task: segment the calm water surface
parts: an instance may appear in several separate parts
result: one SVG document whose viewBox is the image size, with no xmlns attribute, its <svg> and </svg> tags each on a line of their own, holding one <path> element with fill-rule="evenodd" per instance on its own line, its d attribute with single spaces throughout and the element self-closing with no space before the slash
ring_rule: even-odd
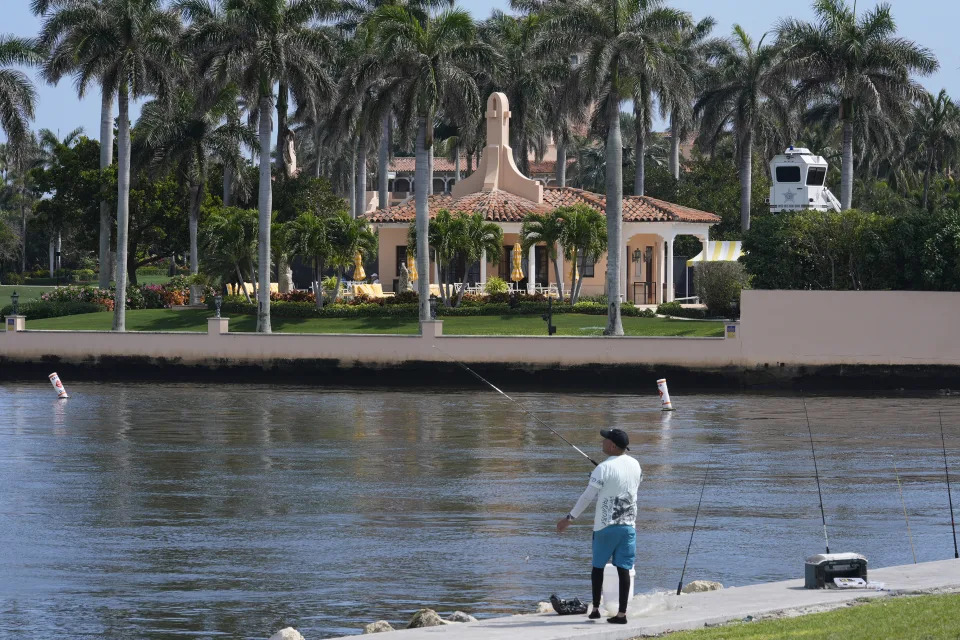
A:
<svg viewBox="0 0 960 640">
<path fill-rule="evenodd" d="M 65 380 L 72 399 L 58 403 L 47 383 L 0 385 L 0 638 L 37 634 L 74 638 L 265 638 L 282 626 L 293 625 L 311 639 L 358 632 L 363 623 L 381 618 L 400 623 L 421 606 L 485 616 L 526 611 L 551 594 L 588 597 L 590 514 L 561 538 L 552 529 L 586 485 L 590 464 L 489 392 L 362 392 L 273 386 L 94 384 Z M 672 388 L 678 412 L 661 415 L 656 396 L 518 394 L 569 439 L 600 457 L 598 428 L 615 425 L 630 431 L 644 472 L 638 523 L 638 591 L 676 588 L 703 473 L 711 469 L 687 576 L 737 585 L 802 576 L 803 557 L 823 550 L 820 517 L 802 405 L 797 397 L 692 395 Z M 919 561 L 953 556 L 936 411 L 943 408 L 952 445 L 951 460 L 960 482 L 960 398 L 810 398 L 832 550 L 862 552 L 875 567 L 912 561 L 892 463 L 898 462 Z"/>
</svg>

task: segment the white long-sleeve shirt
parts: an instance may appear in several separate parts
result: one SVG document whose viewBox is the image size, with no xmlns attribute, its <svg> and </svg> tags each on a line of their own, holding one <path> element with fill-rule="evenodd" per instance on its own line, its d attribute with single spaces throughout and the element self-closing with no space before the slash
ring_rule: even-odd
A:
<svg viewBox="0 0 960 640">
<path fill-rule="evenodd" d="M 598 465 L 591 474 L 589 484 L 570 513 L 576 519 L 596 497 L 597 501 L 593 530 L 598 531 L 610 525 L 622 525 L 635 526 L 637 511 L 637 496 L 639 484 L 642 480 L 642 470 L 637 460 L 625 454 L 611 457 Z"/>
</svg>

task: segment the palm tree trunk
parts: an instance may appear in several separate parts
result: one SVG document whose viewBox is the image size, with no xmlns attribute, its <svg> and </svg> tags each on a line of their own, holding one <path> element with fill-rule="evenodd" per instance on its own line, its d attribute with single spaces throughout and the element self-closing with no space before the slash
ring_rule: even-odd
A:
<svg viewBox="0 0 960 640">
<path fill-rule="evenodd" d="M 646 135 L 645 118 L 641 110 L 635 105 L 634 109 L 636 137 L 635 159 L 636 171 L 635 169 L 634 196 L 641 196 L 645 194 L 645 169 Z M 608 176 L 609 174 L 609 151 L 608 153 Z"/>
<path fill-rule="evenodd" d="M 347 188 L 349 209 L 351 217 L 356 217 L 357 200 L 356 195 L 356 178 L 357 156 L 359 149 L 359 140 L 358 137 L 351 147 L 351 155 L 349 161 L 349 184 Z"/>
<path fill-rule="evenodd" d="M 454 161 L 455 167 L 455 184 L 460 182 L 462 177 L 461 168 L 460 146 L 459 138 L 454 150 L 455 157 Z"/>
<path fill-rule="evenodd" d="M 19 190 L 19 204 L 21 220 L 21 275 L 25 274 L 26 270 L 27 242 L 27 219 L 26 208 L 24 207 L 25 191 L 23 184 L 21 183 Z"/>
<path fill-rule="evenodd" d="M 844 210 L 850 209 L 852 205 L 853 173 L 854 143 L 854 128 L 852 117 L 847 117 L 843 122 L 842 164 L 841 169 L 841 208 Z"/>
<path fill-rule="evenodd" d="M 48 274 L 50 278 L 53 278 L 55 274 L 55 239 L 52 233 L 51 234 L 48 241 Z"/>
<path fill-rule="evenodd" d="M 199 273 L 198 242 L 198 225 L 200 209 L 200 196 L 201 188 L 199 184 L 191 184 L 189 188 L 190 196 L 189 227 L 190 275 L 195 275 Z"/>
<path fill-rule="evenodd" d="M 232 203 L 233 179 L 233 169 L 225 162 L 223 170 L 223 194 L 222 198 L 224 207 L 230 207 Z"/>
<path fill-rule="evenodd" d="M 419 311 L 419 322 L 425 322 L 431 319 L 430 313 L 429 296 L 430 291 L 429 284 L 430 277 L 429 272 L 430 263 L 429 258 L 428 228 L 429 224 L 428 191 L 426 184 L 429 179 L 429 151 L 426 147 L 428 119 L 422 115 L 418 119 L 418 130 L 416 142 L 415 163 L 415 176 L 416 240 L 416 254 L 418 277 Z"/>
<path fill-rule="evenodd" d="M 366 209 L 367 157 L 367 141 L 365 135 L 360 137 L 357 157 L 356 202 L 356 207 L 352 217 L 356 218 L 364 214 Z"/>
<path fill-rule="evenodd" d="M 928 150 L 927 157 L 927 161 L 924 175 L 922 206 L 925 210 L 928 206 L 928 200 L 931 176 L 933 160 L 932 154 Z"/>
<path fill-rule="evenodd" d="M 271 152 L 272 100 L 268 94 L 260 97 L 260 111 L 259 134 L 260 140 L 259 211 L 258 259 L 259 279 L 257 331 L 261 333 L 271 333 L 270 302 L 271 242 L 272 191 L 271 172 Z"/>
<path fill-rule="evenodd" d="M 680 134 L 676 109 L 671 112 L 671 145 L 670 168 L 671 174 L 675 180 L 679 180 L 680 148 Z"/>
<path fill-rule="evenodd" d="M 553 258 L 553 262 L 558 293 L 559 295 L 559 302 L 562 303 L 564 299 L 564 295 L 562 273 L 559 262 L 559 250 Z"/>
<path fill-rule="evenodd" d="M 243 291 L 245 297 L 247 301 L 247 303 L 252 304 L 252 301 L 248 292 L 245 285 L 245 280 L 239 266 L 239 263 L 235 262 L 234 263 L 236 274 L 239 280 L 239 286 Z"/>
<path fill-rule="evenodd" d="M 434 157 L 434 147 L 432 144 L 428 150 L 429 178 L 427 182 L 427 195 L 434 195 L 434 185 L 433 187 L 435 158 Z"/>
<path fill-rule="evenodd" d="M 622 242 L 622 210 L 623 190 L 622 167 L 622 140 L 620 126 L 619 101 L 611 100 L 608 117 L 608 136 L 606 148 L 606 206 L 608 249 L 606 283 L 608 302 L 608 325 L 603 334 L 613 336 L 620 336 L 624 334 L 621 317 L 620 284 L 621 275 L 620 269 Z M 638 129 L 642 129 L 641 123 L 637 122 Z M 614 80 L 618 74 L 615 68 Z"/>
<path fill-rule="evenodd" d="M 129 98 L 127 84 L 122 83 L 118 92 L 119 115 L 118 122 L 118 195 L 117 218 L 117 261 L 113 327 L 113 331 L 125 331 L 125 313 L 127 278 L 129 215 L 130 177 L 130 157 L 131 153 L 130 142 Z"/>
<path fill-rule="evenodd" d="M 322 161 L 320 153 L 321 153 L 321 146 L 322 133 L 319 126 L 315 128 L 314 137 L 315 160 L 314 169 L 314 177 L 318 179 L 321 177 L 321 173 Z"/>
<path fill-rule="evenodd" d="M 106 199 L 100 201 L 99 267 L 98 284 L 99 289 L 109 289 L 111 278 L 110 267 L 111 213 L 109 203 Z M 100 169 L 104 170 L 111 166 L 113 159 L 113 119 L 112 115 L 113 103 L 113 94 L 109 89 L 103 89 L 102 96 L 100 134 Z"/>
<path fill-rule="evenodd" d="M 555 171 L 557 187 L 566 187 L 566 150 L 565 143 L 562 139 L 558 137 L 557 150 L 557 162 Z"/>
<path fill-rule="evenodd" d="M 287 119 L 289 103 L 289 86 L 287 82 L 281 81 L 278 86 L 278 94 L 276 106 L 277 112 L 277 122 L 276 145 L 278 171 L 280 175 L 287 176 L 287 162 L 285 154 L 286 146 Z"/>
<path fill-rule="evenodd" d="M 753 132 L 747 131 L 740 153 L 740 164 L 739 173 L 741 189 L 741 225 L 742 231 L 748 231 L 750 227 L 751 204 L 752 188 L 752 150 Z"/>
<path fill-rule="evenodd" d="M 318 309 L 322 310 L 324 304 L 323 281 L 323 271 L 324 265 L 322 260 L 317 260 L 317 273 L 316 275 L 317 279 L 315 289 L 316 300 Z"/>
<path fill-rule="evenodd" d="M 389 150 L 390 128 L 390 120 L 389 113 L 384 115 L 382 122 L 382 130 L 379 150 L 378 167 L 378 195 L 380 209 L 386 209 L 388 204 L 389 194 Z"/>
</svg>

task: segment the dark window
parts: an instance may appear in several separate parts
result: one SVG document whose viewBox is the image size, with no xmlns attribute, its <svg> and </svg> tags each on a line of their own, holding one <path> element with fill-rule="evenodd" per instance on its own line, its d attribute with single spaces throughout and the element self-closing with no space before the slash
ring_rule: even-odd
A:
<svg viewBox="0 0 960 640">
<path fill-rule="evenodd" d="M 778 166 L 776 169 L 776 178 L 778 183 L 799 183 L 801 180 L 801 171 L 799 166 Z"/>
<path fill-rule="evenodd" d="M 826 174 L 826 167 L 810 167 L 808 172 L 806 184 L 809 186 L 823 186 Z"/>
<path fill-rule="evenodd" d="M 595 276 L 595 262 L 593 258 L 588 255 L 585 262 L 584 274 L 583 274 L 585 278 L 591 278 Z"/>
<path fill-rule="evenodd" d="M 399 275 L 401 272 L 401 265 L 405 265 L 407 260 L 407 246 L 396 246 L 396 273 Z"/>
</svg>

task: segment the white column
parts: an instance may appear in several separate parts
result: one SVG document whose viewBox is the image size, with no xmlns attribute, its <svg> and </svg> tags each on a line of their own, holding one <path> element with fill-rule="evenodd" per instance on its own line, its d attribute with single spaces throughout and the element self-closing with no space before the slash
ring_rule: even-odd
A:
<svg viewBox="0 0 960 640">
<path fill-rule="evenodd" d="M 436 255 L 434 252 L 434 256 L 435 262 L 434 260 L 433 277 L 433 283 L 440 285 L 439 268 L 439 264 L 436 260 Z"/>
<path fill-rule="evenodd" d="M 620 277 L 621 303 L 623 304 L 627 302 L 628 298 L 628 282 L 629 268 L 627 263 L 626 246 L 625 244 L 620 247 Z"/>
<path fill-rule="evenodd" d="M 536 245 L 530 245 L 528 253 L 528 258 L 527 289 L 528 294 L 533 294 L 535 290 L 536 266 Z"/>
<path fill-rule="evenodd" d="M 667 240 L 667 247 L 666 268 L 667 282 L 666 301 L 670 302 L 674 301 L 675 295 L 674 272 L 673 258 L 674 256 L 674 245 L 675 235 L 671 235 Z"/>
<path fill-rule="evenodd" d="M 666 238 L 662 236 L 658 236 L 658 248 L 657 246 L 658 263 L 657 276 L 654 285 L 656 288 L 656 300 L 660 303 L 665 302 L 664 287 L 666 272 L 666 259 L 664 245 Z"/>
<path fill-rule="evenodd" d="M 485 250 L 484 250 L 481 257 L 480 264 L 480 284 L 483 285 L 486 283 L 487 277 L 487 255 Z"/>
</svg>

